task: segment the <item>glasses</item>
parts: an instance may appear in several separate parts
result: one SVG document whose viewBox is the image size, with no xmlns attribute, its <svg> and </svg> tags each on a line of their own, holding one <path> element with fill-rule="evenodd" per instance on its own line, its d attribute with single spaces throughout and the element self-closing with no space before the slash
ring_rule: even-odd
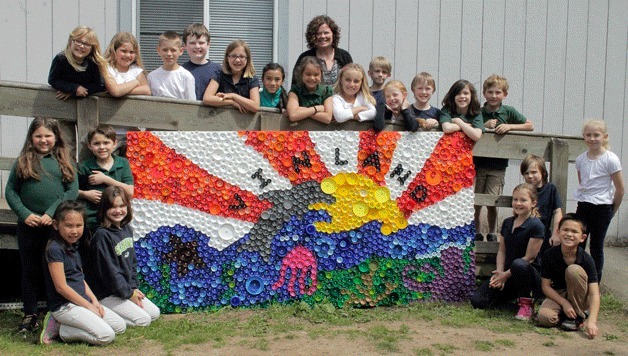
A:
<svg viewBox="0 0 628 356">
<path fill-rule="evenodd" d="M 75 39 L 74 38 L 73 42 L 77 47 L 90 48 L 92 47 L 92 45 Z"/>
<path fill-rule="evenodd" d="M 236 55 L 230 54 L 232 55 L 228 55 L 228 57 L 230 60 L 234 60 L 238 59 L 242 61 L 249 59 L 244 55 Z"/>
</svg>

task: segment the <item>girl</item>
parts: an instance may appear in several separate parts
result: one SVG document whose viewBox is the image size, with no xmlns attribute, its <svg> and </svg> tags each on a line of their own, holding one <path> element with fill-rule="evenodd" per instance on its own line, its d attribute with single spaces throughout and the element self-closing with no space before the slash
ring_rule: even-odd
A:
<svg viewBox="0 0 628 356">
<path fill-rule="evenodd" d="M 460 79 L 454 83 L 444 98 L 442 103 L 443 107 L 441 111 L 440 122 L 442 125 L 443 132 L 448 133 L 459 131 L 463 131 L 468 137 L 474 141 L 478 141 L 481 137 L 484 129 L 483 119 L 476 89 L 469 81 Z"/>
<path fill-rule="evenodd" d="M 287 110 L 290 121 L 300 121 L 309 117 L 320 122 L 328 124 L 332 119 L 333 103 L 331 87 L 321 84 L 323 79 L 323 74 L 321 65 L 315 57 L 310 56 L 302 59 L 294 74 L 297 79 L 297 83 L 291 88 L 288 98 L 288 105 Z"/>
<path fill-rule="evenodd" d="M 421 127 L 426 130 L 438 129 L 439 125 L 440 110 L 438 108 L 431 106 L 429 102 L 435 90 L 435 81 L 431 74 L 425 72 L 421 72 L 414 77 L 411 83 L 411 88 L 415 98 L 415 102 L 412 106 L 413 113 L 419 122 Z"/>
<path fill-rule="evenodd" d="M 259 111 L 260 104 L 259 81 L 255 74 L 255 70 L 251 56 L 251 52 L 247 43 L 242 40 L 237 40 L 230 43 L 226 49 L 221 71 L 217 73 L 216 77 L 212 78 L 207 88 L 203 97 L 203 104 L 216 107 L 223 106 L 233 106 L 243 113 Z"/>
<path fill-rule="evenodd" d="M 151 95 L 150 88 L 146 79 L 139 49 L 139 45 L 135 37 L 130 32 L 120 32 L 111 39 L 110 43 L 105 52 L 105 58 L 107 62 L 107 72 L 104 77 L 105 81 L 105 86 L 110 95 L 114 97 L 120 97 L 128 94 L 139 95 Z"/>
<path fill-rule="evenodd" d="M 137 270 L 137 261 L 133 243 L 133 230 L 129 224 L 132 219 L 132 210 L 129 198 L 122 187 L 116 186 L 109 186 L 103 191 L 99 216 L 102 225 L 95 232 L 91 242 L 91 253 L 95 277 L 93 284 L 95 294 L 102 304 L 121 316 L 128 326 L 147 326 L 160 316 L 160 310 L 138 289 Z"/>
<path fill-rule="evenodd" d="M 106 62 L 102 56 L 98 39 L 93 29 L 83 26 L 78 26 L 70 33 L 65 50 L 56 55 L 53 60 L 49 72 L 48 82 L 56 91 L 56 98 L 60 100 L 66 100 L 72 96 L 83 97 L 100 92 L 105 91 L 105 88 L 101 74 L 105 72 L 107 66 Z"/>
<path fill-rule="evenodd" d="M 288 98 L 286 91 L 283 87 L 283 83 L 285 79 L 285 75 L 284 68 L 280 65 L 276 63 L 268 63 L 263 69 L 262 76 L 263 88 L 260 92 L 261 107 L 279 108 L 283 113 L 286 109 Z"/>
<path fill-rule="evenodd" d="M 350 120 L 364 121 L 373 120 L 376 113 L 375 105 L 375 100 L 372 96 L 366 78 L 366 74 L 361 65 L 352 63 L 342 68 L 339 78 L 334 87 L 333 106 L 333 116 L 337 122 L 344 122 Z"/>
<path fill-rule="evenodd" d="M 543 158 L 536 155 L 530 154 L 523 161 L 520 167 L 520 171 L 526 183 L 530 184 L 536 188 L 538 196 L 537 209 L 539 210 L 540 218 L 545 227 L 545 237 L 540 251 L 539 256 L 543 256 L 544 251 L 551 246 L 556 246 L 560 244 L 560 238 L 558 235 L 558 224 L 562 218 L 562 203 L 556 187 L 553 183 L 548 182 L 548 173 Z"/>
<path fill-rule="evenodd" d="M 20 154 L 10 173 L 5 192 L 7 203 L 18 217 L 17 235 L 22 271 L 21 282 L 24 317 L 19 327 L 20 332 L 31 331 L 38 326 L 37 309 L 38 294 L 43 297 L 43 272 L 42 260 L 46 243 L 51 233 L 52 216 L 58 205 L 65 200 L 78 198 L 78 180 L 66 142 L 61 134 L 60 127 L 57 121 L 50 118 L 36 117 L 30 125 L 24 145 Z"/>
<path fill-rule="evenodd" d="M 410 105 L 407 99 L 407 89 L 401 81 L 395 80 L 390 80 L 383 88 L 386 104 L 385 106 L 381 105 L 378 106 L 374 124 L 374 128 L 377 132 L 383 130 L 387 122 L 394 123 L 398 123 L 403 122 L 405 129 L 414 132 L 418 131 L 419 125 L 410 109 Z"/>
<path fill-rule="evenodd" d="M 490 307 L 496 303 L 509 300 L 518 297 L 519 310 L 515 317 L 519 320 L 529 320 L 533 313 L 533 300 L 530 294 L 540 295 L 540 274 L 533 264 L 539 252 L 544 236 L 544 226 L 538 217 L 536 188 L 529 184 L 523 183 L 514 188 L 512 197 L 513 217 L 506 218 L 503 222 L 499 240 L 499 248 L 496 260 L 496 270 L 492 272 L 492 277 L 477 290 L 471 299 L 472 305 L 476 308 L 484 309 Z"/>
<path fill-rule="evenodd" d="M 624 186 L 620 161 L 616 155 L 609 150 L 607 126 L 603 120 L 586 120 L 583 126 L 583 134 L 588 150 L 577 157 L 575 162 L 579 184 L 574 196 L 578 203 L 576 213 L 581 220 L 588 226 L 590 253 L 595 263 L 599 282 L 601 279 L 604 261 L 603 246 L 606 233 L 611 220 L 620 207 L 624 193 Z M 585 248 L 586 241 L 580 245 Z"/>
<path fill-rule="evenodd" d="M 126 326 L 121 318 L 109 309 L 101 305 L 84 279 L 81 260 L 77 247 L 79 241 L 83 235 L 85 211 L 81 203 L 70 200 L 60 204 L 54 215 L 53 225 L 56 232 L 46 246 L 46 261 L 48 266 L 46 274 L 46 288 L 50 313 L 46 316 L 45 323 L 40 339 L 42 343 L 49 344 L 59 335 L 64 342 L 83 341 L 91 344 L 104 345 L 111 343 L 117 333 L 122 333 L 126 330 Z"/>
</svg>

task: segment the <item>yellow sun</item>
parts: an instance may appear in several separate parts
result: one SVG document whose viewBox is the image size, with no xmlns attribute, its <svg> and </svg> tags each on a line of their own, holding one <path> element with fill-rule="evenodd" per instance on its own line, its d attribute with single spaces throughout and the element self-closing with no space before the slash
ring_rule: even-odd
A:
<svg viewBox="0 0 628 356">
<path fill-rule="evenodd" d="M 314 224 L 318 231 L 329 233 L 345 231 L 360 227 L 366 223 L 375 220 L 382 222 L 381 232 L 385 235 L 407 227 L 408 223 L 403 214 L 399 209 L 395 201 L 391 200 L 389 189 L 378 185 L 368 177 L 354 173 L 340 173 L 332 177 L 325 178 L 321 183 L 322 191 L 335 197 L 336 201 L 334 204 L 320 203 L 310 204 L 309 209 L 326 210 L 331 216 L 331 222 L 318 222 Z"/>
</svg>

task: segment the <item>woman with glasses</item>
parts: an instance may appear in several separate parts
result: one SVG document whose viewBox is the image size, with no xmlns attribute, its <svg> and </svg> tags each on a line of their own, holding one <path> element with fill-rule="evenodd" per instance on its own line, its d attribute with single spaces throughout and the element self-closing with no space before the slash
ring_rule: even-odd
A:
<svg viewBox="0 0 628 356">
<path fill-rule="evenodd" d="M 104 81 L 102 75 L 107 66 L 106 60 L 102 57 L 99 42 L 93 29 L 85 26 L 78 26 L 70 33 L 65 50 L 54 57 L 49 73 L 48 82 L 56 91 L 56 98 L 60 100 L 66 100 L 73 96 L 78 97 L 83 97 L 100 92 L 105 91 Z"/>
<path fill-rule="evenodd" d="M 260 109 L 259 80 L 255 75 L 255 70 L 251 56 L 251 52 L 247 43 L 242 40 L 235 40 L 228 45 L 226 49 L 222 65 L 222 70 L 217 73 L 211 80 L 203 96 L 203 104 L 216 107 L 223 106 L 232 106 L 244 113 L 255 113 Z"/>
</svg>

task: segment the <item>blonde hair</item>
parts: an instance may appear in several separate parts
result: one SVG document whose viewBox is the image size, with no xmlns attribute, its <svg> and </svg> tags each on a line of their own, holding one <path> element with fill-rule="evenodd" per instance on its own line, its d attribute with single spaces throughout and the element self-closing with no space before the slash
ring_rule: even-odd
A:
<svg viewBox="0 0 628 356">
<path fill-rule="evenodd" d="M 608 127 L 605 121 L 601 119 L 588 119 L 584 121 L 582 129 L 582 133 L 584 136 L 584 130 L 588 127 L 596 129 L 598 129 L 603 132 L 602 133 L 607 135 L 608 133 Z M 603 140 L 602 145 L 605 149 L 610 150 L 610 146 L 608 136 Z"/>
<path fill-rule="evenodd" d="M 504 93 L 508 93 L 509 87 L 509 86 L 508 82 L 506 78 L 498 75 L 497 74 L 493 74 L 486 79 L 483 84 L 483 92 L 486 92 L 490 87 L 495 86 L 496 86 L 501 89 Z"/>
<path fill-rule="evenodd" d="M 341 70 L 337 80 L 334 86 L 334 92 L 338 94 L 344 95 L 345 94 L 341 83 L 342 79 L 347 72 L 352 70 L 358 72 L 361 76 L 360 92 L 369 103 L 375 105 L 376 101 L 371 94 L 366 78 L 366 74 L 363 68 L 360 64 L 355 63 L 351 63 L 344 66 Z"/>
<path fill-rule="evenodd" d="M 101 53 L 100 45 L 96 34 L 94 30 L 86 26 L 77 26 L 69 35 L 66 47 L 64 51 L 64 54 L 69 64 L 78 72 L 83 72 L 86 70 L 86 66 L 82 66 L 75 60 L 71 50 L 72 42 L 77 39 L 85 37 L 86 43 L 91 45 L 91 51 L 86 57 L 86 59 L 91 59 L 99 68 L 101 73 L 106 73 L 106 62 Z"/>
<path fill-rule="evenodd" d="M 393 89 L 397 89 L 401 92 L 407 97 L 408 95 L 408 90 L 407 90 L 405 85 L 399 80 L 394 79 L 385 84 L 384 87 L 384 92 L 385 94 L 387 90 Z"/>
<path fill-rule="evenodd" d="M 369 71 L 373 71 L 376 67 L 379 67 L 385 70 L 389 73 L 393 72 L 392 71 L 392 65 L 390 61 L 385 57 L 381 56 L 377 56 L 372 59 L 369 64 Z"/>
<path fill-rule="evenodd" d="M 125 43 L 130 43 L 135 51 L 135 59 L 133 63 L 144 70 L 144 67 L 141 58 L 139 44 L 136 39 L 134 35 L 128 32 L 119 32 L 112 38 L 105 52 L 104 56 L 108 63 L 110 65 L 115 68 L 115 53 L 117 49 Z"/>
<path fill-rule="evenodd" d="M 433 77 L 430 73 L 424 72 L 420 72 L 420 73 L 416 75 L 413 79 L 411 83 L 411 90 L 414 90 L 416 86 L 423 82 L 432 87 L 434 92 L 436 91 L 435 81 Z"/>
<path fill-rule="evenodd" d="M 249 45 L 243 40 L 238 39 L 231 42 L 226 48 L 223 60 L 222 67 L 222 71 L 226 74 L 232 74 L 232 71 L 228 61 L 228 57 L 230 53 L 239 47 L 243 48 L 247 57 L 247 62 L 242 75 L 243 78 L 253 78 L 256 73 L 251 55 L 251 51 Z"/>
<path fill-rule="evenodd" d="M 177 32 L 173 31 L 165 31 L 159 36 L 158 41 L 158 47 L 160 47 L 161 46 L 163 42 L 170 41 L 174 41 L 176 46 L 178 47 L 182 47 L 182 42 L 181 37 Z"/>
<path fill-rule="evenodd" d="M 513 196 L 515 191 L 527 191 L 528 194 L 531 200 L 538 203 L 538 192 L 536 188 L 532 185 L 528 183 L 522 183 L 518 185 L 513 189 Z M 537 206 L 535 206 L 532 210 L 530 216 L 539 218 L 540 214 Z M 513 212 L 513 216 L 517 216 L 518 215 Z"/>
</svg>

